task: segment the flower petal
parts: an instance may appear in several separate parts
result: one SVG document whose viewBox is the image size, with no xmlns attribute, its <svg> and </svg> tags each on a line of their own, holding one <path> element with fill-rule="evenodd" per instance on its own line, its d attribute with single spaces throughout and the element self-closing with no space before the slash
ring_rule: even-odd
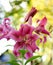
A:
<svg viewBox="0 0 53 65">
<path fill-rule="evenodd" d="M 20 52 L 19 52 L 15 50 L 13 50 L 14 55 L 16 56 L 20 56 Z"/>
<path fill-rule="evenodd" d="M 30 52 L 28 52 L 25 54 L 25 58 L 28 59 L 32 57 L 34 55 Z"/>
<path fill-rule="evenodd" d="M 32 25 L 32 16 L 30 16 L 28 22 L 28 24 Z"/>
<path fill-rule="evenodd" d="M 30 16 L 32 16 L 32 17 L 37 13 L 37 9 L 34 8 L 36 7 L 32 7 L 32 8 L 26 16 L 24 21 L 27 22 L 28 21 Z"/>
<path fill-rule="evenodd" d="M 43 42 L 44 44 L 47 40 L 46 36 L 44 36 L 44 40 Z"/>
<path fill-rule="evenodd" d="M 23 47 L 23 43 L 19 42 L 15 42 L 17 43 L 14 45 L 14 50 L 18 50 L 17 51 L 21 49 Z"/>
<path fill-rule="evenodd" d="M 35 32 L 39 34 L 42 33 L 49 35 L 51 34 L 46 30 L 45 31 L 45 27 L 47 20 L 47 18 L 45 16 L 40 22 L 40 24 L 35 28 Z"/>
<path fill-rule="evenodd" d="M 33 52 L 30 44 L 27 44 L 26 47 L 27 50 L 31 52 Z"/>
<path fill-rule="evenodd" d="M 45 34 L 50 35 L 50 33 L 46 30 L 44 28 L 40 31 Z"/>
<path fill-rule="evenodd" d="M 47 22 L 47 18 L 45 17 L 40 21 L 38 22 L 40 22 L 39 26 L 45 26 Z"/>
<path fill-rule="evenodd" d="M 34 28 L 33 26 L 26 24 L 22 24 L 20 30 L 20 31 L 22 35 L 31 34 L 33 32 Z"/>
</svg>

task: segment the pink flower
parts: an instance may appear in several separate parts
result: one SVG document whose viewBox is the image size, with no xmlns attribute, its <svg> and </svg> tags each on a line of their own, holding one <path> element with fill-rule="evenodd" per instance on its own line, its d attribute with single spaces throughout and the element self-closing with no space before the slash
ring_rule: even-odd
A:
<svg viewBox="0 0 53 65">
<path fill-rule="evenodd" d="M 18 31 L 12 34 L 14 35 L 11 35 L 15 37 L 11 37 L 17 41 L 15 45 L 14 46 L 14 52 L 18 52 L 20 51 L 18 50 L 24 49 L 28 51 L 30 54 L 30 51 L 33 56 L 33 51 L 34 53 L 36 49 L 39 49 L 36 44 L 37 43 L 35 43 L 38 38 L 39 38 L 37 34 L 32 34 L 34 30 L 35 29 L 31 26 L 27 24 L 22 24 L 19 30 L 20 31 Z M 17 57 L 17 53 L 15 54 Z M 26 56 L 26 58 L 27 58 L 27 57 Z"/>
<path fill-rule="evenodd" d="M 7 38 L 5 37 L 9 34 L 7 33 L 10 33 L 11 29 L 12 30 L 14 29 L 11 27 L 9 22 L 5 22 L 8 20 L 9 21 L 11 20 L 9 18 L 5 18 L 2 24 L 0 24 L 0 39 L 5 38 Z M 9 39 L 8 36 L 7 39 Z"/>
<path fill-rule="evenodd" d="M 27 22 L 29 20 L 30 16 L 32 17 L 37 13 L 37 9 L 34 8 L 36 7 L 32 7 L 32 8 L 26 16 L 24 21 Z"/>
<path fill-rule="evenodd" d="M 10 38 L 16 41 L 20 41 L 24 39 L 22 38 L 24 38 L 26 34 L 32 34 L 32 33 L 34 29 L 35 28 L 31 26 L 26 24 L 23 24 L 19 27 L 21 28 L 17 31 L 18 30 L 11 31 L 10 36 Z"/>
<path fill-rule="evenodd" d="M 47 22 L 47 18 L 45 17 L 40 21 L 38 22 L 40 22 L 38 26 L 35 28 L 35 32 L 39 34 L 41 33 L 49 35 L 51 34 L 45 29 L 45 26 Z"/>
</svg>

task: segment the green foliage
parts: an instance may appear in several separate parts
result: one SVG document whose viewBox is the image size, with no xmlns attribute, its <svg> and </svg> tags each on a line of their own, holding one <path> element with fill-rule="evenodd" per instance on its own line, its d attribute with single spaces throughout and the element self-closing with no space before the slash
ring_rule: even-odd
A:
<svg viewBox="0 0 53 65">
<path fill-rule="evenodd" d="M 31 1 L 29 0 L 15 0 L 11 3 L 10 1 L 10 3 L 15 5 L 19 5 L 23 2 L 25 2 L 29 3 Z"/>
<path fill-rule="evenodd" d="M 16 62 L 12 61 L 10 62 L 6 62 L 7 64 L 16 65 L 20 65 Z"/>
<path fill-rule="evenodd" d="M 42 56 L 34 56 L 30 58 L 25 62 L 25 65 L 29 62 L 33 61 L 33 60 L 38 58 Z"/>
<path fill-rule="evenodd" d="M 8 53 L 10 57 L 10 60 L 7 62 L 4 63 L 14 65 L 19 65 L 18 61 L 17 63 L 17 59 L 12 53 Z"/>
<path fill-rule="evenodd" d="M 19 51 L 21 54 L 23 58 L 24 56 L 27 51 L 23 49 Z"/>
</svg>

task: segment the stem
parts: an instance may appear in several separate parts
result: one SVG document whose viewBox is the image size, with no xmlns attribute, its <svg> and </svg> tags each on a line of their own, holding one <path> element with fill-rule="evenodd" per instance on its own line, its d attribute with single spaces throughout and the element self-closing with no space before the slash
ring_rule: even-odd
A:
<svg viewBox="0 0 53 65">
<path fill-rule="evenodd" d="M 31 65 L 33 65 L 33 61 L 31 61 Z"/>
<path fill-rule="evenodd" d="M 24 65 L 24 58 L 22 56 L 22 65 Z"/>
<path fill-rule="evenodd" d="M 31 61 L 31 65 L 36 65 L 35 62 L 36 61 Z"/>
</svg>

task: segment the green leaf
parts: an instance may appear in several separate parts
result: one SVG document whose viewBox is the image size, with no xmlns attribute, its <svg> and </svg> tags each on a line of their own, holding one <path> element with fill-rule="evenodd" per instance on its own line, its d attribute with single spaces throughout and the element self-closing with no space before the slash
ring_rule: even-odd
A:
<svg viewBox="0 0 53 65">
<path fill-rule="evenodd" d="M 19 50 L 22 56 L 24 56 L 24 55 L 27 51 L 23 49 L 21 50 Z"/>
<path fill-rule="evenodd" d="M 18 63 L 19 61 L 22 65 L 22 61 L 21 60 L 17 60 Z"/>
<path fill-rule="evenodd" d="M 12 62 L 14 61 L 10 62 L 4 62 L 7 64 L 16 65 L 20 65 L 16 62 Z"/>
<path fill-rule="evenodd" d="M 30 58 L 25 62 L 25 65 L 29 62 L 42 56 L 34 56 Z"/>
<path fill-rule="evenodd" d="M 10 61 L 15 61 L 13 62 L 18 61 L 15 59 L 18 59 L 14 56 L 15 55 L 11 53 L 7 53 L 10 55 Z"/>
<path fill-rule="evenodd" d="M 14 46 L 12 45 L 7 45 L 4 47 L 10 46 Z"/>
<path fill-rule="evenodd" d="M 18 5 L 22 3 L 22 1 L 18 1 L 20 0 L 12 2 L 16 5 Z"/>
<path fill-rule="evenodd" d="M 5 64 L 17 65 L 19 65 L 18 61 L 17 63 L 17 58 L 13 55 L 15 54 L 9 53 L 8 53 L 10 57 L 10 59 L 7 63 L 6 61 Z"/>
</svg>

